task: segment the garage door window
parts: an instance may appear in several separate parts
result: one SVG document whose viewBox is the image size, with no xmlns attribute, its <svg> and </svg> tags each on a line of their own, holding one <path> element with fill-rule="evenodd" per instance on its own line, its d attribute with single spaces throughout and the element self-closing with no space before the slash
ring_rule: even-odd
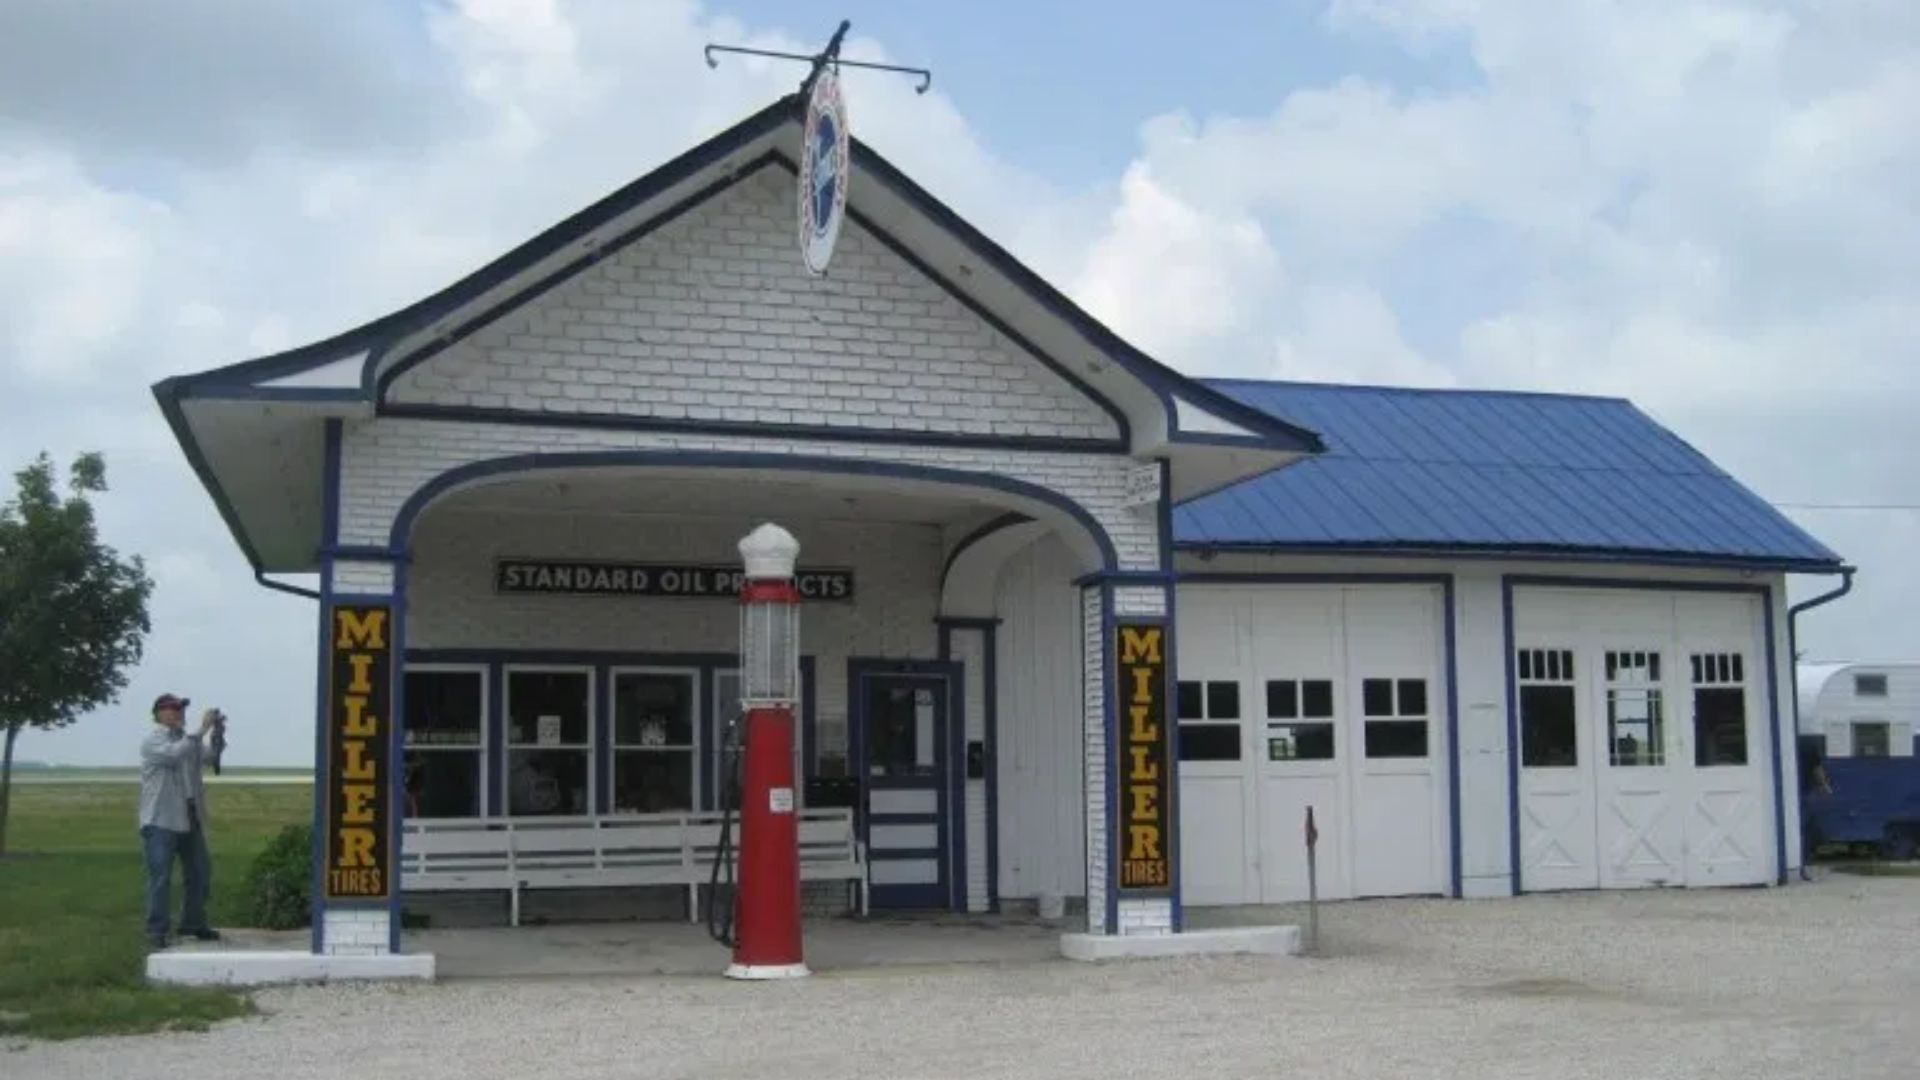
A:
<svg viewBox="0 0 1920 1080">
<path fill-rule="evenodd" d="M 1657 767 L 1665 764 L 1664 722 L 1659 653 L 1639 651 L 1608 651 L 1605 655 L 1610 763 L 1617 767 Z"/>
<path fill-rule="evenodd" d="M 1240 735 L 1240 687 L 1238 681 L 1180 681 L 1177 688 L 1179 755 L 1182 761 L 1237 761 L 1241 758 Z"/>
<path fill-rule="evenodd" d="M 1743 766 L 1748 762 L 1744 660 L 1740 653 L 1707 653 L 1691 655 L 1694 714 L 1695 761 L 1696 767 Z"/>
<path fill-rule="evenodd" d="M 1266 740 L 1268 761 L 1332 759 L 1335 755 L 1332 680 L 1268 680 L 1265 685 L 1267 723 Z"/>
<path fill-rule="evenodd" d="M 1574 768 L 1578 766 L 1578 756 L 1573 651 L 1568 649 L 1530 648 L 1517 651 L 1517 666 L 1523 765 L 1530 768 Z"/>
<path fill-rule="evenodd" d="M 1368 758 L 1422 758 L 1428 755 L 1428 695 L 1426 679 L 1394 679 L 1377 678 L 1362 680 L 1362 701 L 1365 720 L 1364 751 Z"/>
</svg>

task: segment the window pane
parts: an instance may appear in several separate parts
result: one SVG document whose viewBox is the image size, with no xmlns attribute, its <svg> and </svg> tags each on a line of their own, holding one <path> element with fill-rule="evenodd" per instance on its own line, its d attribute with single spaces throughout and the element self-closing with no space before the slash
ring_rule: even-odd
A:
<svg viewBox="0 0 1920 1080">
<path fill-rule="evenodd" d="M 1425 679 L 1402 679 L 1397 682 L 1398 702 L 1398 716 L 1426 716 L 1428 711 L 1427 698 L 1427 685 Z"/>
<path fill-rule="evenodd" d="M 1885 758 L 1889 756 L 1891 742 L 1889 724 L 1882 722 L 1857 722 L 1852 725 L 1853 756 L 1868 758 Z"/>
<path fill-rule="evenodd" d="M 1269 724 L 1266 735 L 1268 761 L 1301 760 L 1326 760 L 1334 757 L 1334 725 L 1327 723 Z"/>
<path fill-rule="evenodd" d="M 1422 758 L 1427 756 L 1427 722 L 1423 720 L 1374 720 L 1366 722 L 1365 751 L 1368 758 Z"/>
<path fill-rule="evenodd" d="M 1578 763 L 1574 688 L 1566 685 L 1532 685 L 1520 687 L 1520 718 L 1524 766 L 1538 768 L 1576 767 Z"/>
<path fill-rule="evenodd" d="M 588 788 L 588 752 L 583 750 L 518 749 L 509 753 L 508 806 L 510 815 L 573 815 L 589 813 Z"/>
<path fill-rule="evenodd" d="M 1196 681 L 1180 681 L 1177 686 L 1177 717 L 1182 720 L 1191 719 L 1200 719 L 1204 718 L 1202 684 Z"/>
<path fill-rule="evenodd" d="M 1240 730 L 1237 724 L 1206 724 L 1180 724 L 1178 731 L 1180 761 L 1236 761 L 1240 759 Z"/>
<path fill-rule="evenodd" d="M 1293 719 L 1299 717 L 1298 704 L 1298 682 L 1291 680 L 1271 680 L 1266 683 L 1266 706 L 1268 719 Z"/>
<path fill-rule="evenodd" d="M 616 752 L 614 765 L 613 810 L 619 812 L 657 813 L 693 809 L 693 753 L 689 750 L 621 750 Z"/>
<path fill-rule="evenodd" d="M 628 672 L 615 675 L 613 710 L 615 744 L 622 746 L 687 746 L 693 742 L 694 710 L 694 675 Z"/>
<path fill-rule="evenodd" d="M 482 756 L 477 750 L 439 750 L 435 751 L 410 751 L 405 755 L 407 816 L 432 818 L 481 816 L 480 799 L 480 775 Z"/>
<path fill-rule="evenodd" d="M 1214 720 L 1228 720 L 1241 718 L 1238 682 L 1216 681 L 1206 683 L 1207 695 L 1207 718 Z"/>
<path fill-rule="evenodd" d="M 508 739 L 510 744 L 568 745 L 583 746 L 589 742 L 588 705 L 589 673 L 583 672 L 508 671 L 507 675 L 508 719 Z"/>
<path fill-rule="evenodd" d="M 1302 683 L 1302 717 L 1312 719 L 1323 719 L 1333 717 L 1333 683 L 1329 680 L 1307 680 Z"/>
<path fill-rule="evenodd" d="M 1363 683 L 1363 712 L 1366 717 L 1387 717 L 1393 715 L 1392 681 L 1385 679 L 1365 679 Z"/>
<path fill-rule="evenodd" d="M 406 738 L 408 745 L 480 745 L 482 728 L 482 672 L 409 671 L 404 676 L 405 698 Z"/>
<path fill-rule="evenodd" d="M 1867 697 L 1886 697 L 1888 693 L 1888 683 L 1887 676 L 1883 674 L 1855 674 L 1854 679 L 1856 696 Z"/>
<path fill-rule="evenodd" d="M 1697 688 L 1694 693 L 1694 729 L 1696 766 L 1745 765 L 1747 761 L 1745 692 L 1739 688 Z"/>
<path fill-rule="evenodd" d="M 1664 728 L 1660 691 L 1648 689 L 1616 689 L 1607 691 L 1610 756 L 1612 765 L 1624 767 L 1659 766 L 1664 764 Z"/>
</svg>

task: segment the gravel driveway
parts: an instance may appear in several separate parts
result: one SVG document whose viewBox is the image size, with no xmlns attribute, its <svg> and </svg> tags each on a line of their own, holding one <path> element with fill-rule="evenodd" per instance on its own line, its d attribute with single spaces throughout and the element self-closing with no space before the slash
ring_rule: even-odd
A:
<svg viewBox="0 0 1920 1080">
<path fill-rule="evenodd" d="M 1600 1077 L 1623 1080 L 1675 1077 L 1915 1077 L 1920 1069 L 1920 880 L 1836 876 L 1794 889 L 1566 895 L 1483 902 L 1385 901 L 1332 905 L 1322 913 L 1327 956 L 1308 960 L 1207 959 L 1089 967 L 1053 962 L 879 968 L 829 974 L 799 984 L 739 986 L 708 977 L 469 980 L 416 988 L 299 988 L 261 994 L 264 1017 L 224 1024 L 212 1032 L 27 1045 L 0 1051 L 0 1074 L 9 1078 L 182 1076 L 202 1080 L 328 1077 L 472 1080 L 491 1077 L 1033 1077 Z"/>
</svg>

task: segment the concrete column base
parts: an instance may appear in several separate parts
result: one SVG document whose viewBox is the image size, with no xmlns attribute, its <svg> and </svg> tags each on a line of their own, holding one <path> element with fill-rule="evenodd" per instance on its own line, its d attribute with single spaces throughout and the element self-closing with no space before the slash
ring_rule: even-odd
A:
<svg viewBox="0 0 1920 1080">
<path fill-rule="evenodd" d="M 1152 935 L 1127 936 L 1075 933 L 1062 934 L 1060 941 L 1061 954 L 1067 959 L 1088 962 L 1200 955 L 1252 954 L 1280 956 L 1297 955 L 1300 950 L 1300 932 L 1298 926 L 1282 926 L 1221 928 Z"/>
<path fill-rule="evenodd" d="M 147 959 L 146 976 L 149 982 L 181 985 L 246 987 L 293 983 L 369 980 L 434 980 L 435 960 L 433 954 L 331 955 L 289 951 L 192 951 L 150 953 Z"/>
</svg>

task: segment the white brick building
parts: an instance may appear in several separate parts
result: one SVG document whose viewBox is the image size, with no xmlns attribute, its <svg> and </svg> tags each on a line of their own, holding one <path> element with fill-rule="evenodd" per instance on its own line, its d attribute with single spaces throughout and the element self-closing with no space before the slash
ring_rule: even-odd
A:
<svg viewBox="0 0 1920 1080">
<path fill-rule="evenodd" d="M 794 251 L 793 164 L 799 152 L 799 104 L 785 98 L 450 287 L 395 314 L 311 347 L 169 381 L 155 390 L 184 448 L 259 573 L 319 573 L 321 700 L 316 704 L 323 835 L 358 813 L 355 778 L 376 784 L 382 879 L 328 877 L 338 852 L 316 851 L 317 951 L 357 953 L 397 948 L 405 821 L 591 819 L 711 811 L 726 801 L 723 741 L 737 700 L 737 611 L 715 576 L 760 520 L 778 520 L 800 540 L 822 593 L 804 609 L 801 801 L 844 811 L 864 850 L 874 905 L 981 911 L 1060 895 L 1083 904 L 1087 929 L 1110 934 L 1168 933 L 1182 928 L 1185 907 L 1294 898 L 1299 810 L 1314 806 L 1332 895 L 1461 894 L 1687 877 L 1689 815 L 1718 813 L 1741 856 L 1703 856 L 1689 881 L 1775 880 L 1789 835 L 1772 661 L 1786 571 L 1837 569 L 1838 561 L 1742 492 L 1748 545 L 1726 545 L 1670 498 L 1661 510 L 1684 526 L 1680 540 L 1638 519 L 1593 543 L 1531 509 L 1555 541 L 1494 527 L 1515 500 L 1464 488 L 1445 495 L 1464 521 L 1414 513 L 1429 484 L 1344 469 L 1313 430 L 1321 424 L 1260 399 L 1261 389 L 1198 383 L 1139 354 L 865 147 L 855 144 L 848 219 L 829 274 L 811 276 Z M 1639 738 L 1670 740 L 1657 765 L 1675 810 L 1676 849 L 1609 858 L 1599 810 L 1631 804 L 1651 836 L 1661 826 L 1620 776 L 1624 694 L 1636 694 Z M 338 747 L 343 711 L 385 709 L 382 756 Z M 1693 732 L 1730 748 L 1700 757 L 1728 768 L 1685 776 L 1665 755 L 1692 753 L 1680 704 L 1694 692 Z M 1435 446 L 1485 439 L 1398 401 L 1387 409 Z M 385 612 L 384 629 L 346 633 L 336 614 Z M 1117 627 L 1162 634 L 1129 655 Z M 1297 475 L 1278 503 L 1251 486 Z M 1702 679 L 1702 656 L 1742 657 Z M 390 679 L 368 692 L 356 672 L 390 670 Z"/>
</svg>

